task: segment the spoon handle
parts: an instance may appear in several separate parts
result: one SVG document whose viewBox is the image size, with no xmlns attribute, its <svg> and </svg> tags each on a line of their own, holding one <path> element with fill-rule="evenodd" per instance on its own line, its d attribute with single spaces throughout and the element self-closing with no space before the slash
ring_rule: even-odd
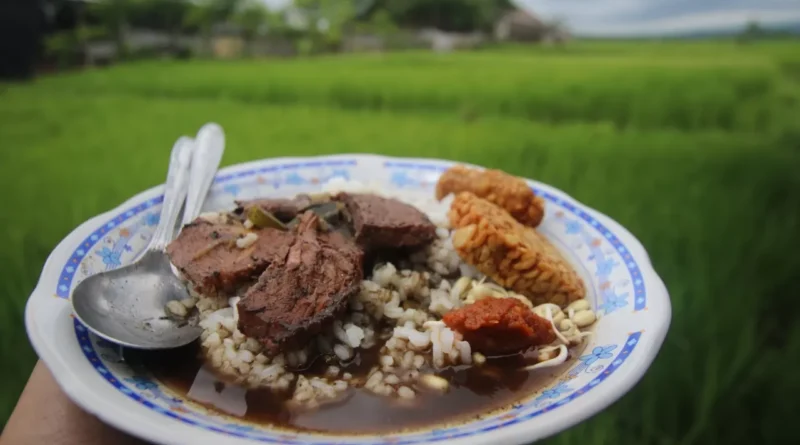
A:
<svg viewBox="0 0 800 445">
<path fill-rule="evenodd" d="M 180 137 L 172 149 L 164 193 L 164 198 L 159 222 L 148 247 L 147 251 L 163 251 L 171 241 L 174 233 L 176 223 L 180 210 L 183 205 L 187 195 L 191 157 L 194 146 L 194 141 L 187 137 Z"/>
<path fill-rule="evenodd" d="M 195 138 L 195 147 L 192 155 L 190 176 L 187 196 L 183 216 L 182 225 L 186 225 L 195 219 L 200 213 L 207 194 L 217 171 L 222 157 L 225 145 L 225 136 L 222 128 L 217 123 L 208 123 L 199 130 Z"/>
</svg>

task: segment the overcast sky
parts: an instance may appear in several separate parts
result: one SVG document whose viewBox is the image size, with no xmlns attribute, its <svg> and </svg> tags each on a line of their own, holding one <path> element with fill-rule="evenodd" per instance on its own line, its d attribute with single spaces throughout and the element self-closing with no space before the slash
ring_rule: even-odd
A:
<svg viewBox="0 0 800 445">
<path fill-rule="evenodd" d="M 573 31 L 579 34 L 606 35 L 641 35 L 702 30 L 720 29 L 741 26 L 748 21 L 755 19 L 762 23 L 800 22 L 800 0 L 511 0 L 516 4 L 545 18 L 562 18 Z M 292 0 L 263 0 L 272 6 L 287 4 Z"/>
<path fill-rule="evenodd" d="M 655 34 L 686 31 L 718 29 L 740 26 L 750 20 L 755 19 L 762 23 L 779 23 L 800 21 L 800 0 L 516 0 L 519 5 L 546 17 L 557 16 L 565 19 L 569 27 L 578 33 L 603 35 L 614 34 Z"/>
</svg>

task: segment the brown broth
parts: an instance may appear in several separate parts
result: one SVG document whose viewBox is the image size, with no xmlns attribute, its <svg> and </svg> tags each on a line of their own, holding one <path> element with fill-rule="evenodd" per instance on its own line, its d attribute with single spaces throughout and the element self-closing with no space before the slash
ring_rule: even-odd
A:
<svg viewBox="0 0 800 445">
<path fill-rule="evenodd" d="M 375 395 L 363 388 L 348 388 L 342 398 L 311 410 L 303 410 L 287 407 L 285 402 L 291 394 L 275 394 L 269 390 L 248 390 L 245 396 L 247 411 L 242 420 L 294 431 L 319 432 L 330 434 L 359 434 L 392 432 L 461 423 L 511 407 L 513 403 L 525 400 L 539 392 L 572 365 L 582 347 L 570 349 L 570 358 L 561 366 L 530 371 L 518 370 L 527 363 L 521 355 L 489 359 L 482 366 L 464 366 L 446 369 L 436 373 L 450 383 L 449 391 L 443 394 L 417 387 L 417 397 L 411 400 L 396 399 Z M 176 350 L 157 352 L 128 352 L 125 358 L 135 366 L 143 366 L 170 389 L 186 397 L 198 372 L 204 366 L 197 343 Z M 343 372 L 350 372 L 356 377 L 363 377 L 377 360 L 377 350 L 362 352 L 358 363 L 342 368 Z M 316 360 L 309 368 L 303 371 L 304 375 L 320 375 L 326 367 L 322 360 Z M 227 383 L 221 380 L 214 387 L 220 393 Z"/>
</svg>

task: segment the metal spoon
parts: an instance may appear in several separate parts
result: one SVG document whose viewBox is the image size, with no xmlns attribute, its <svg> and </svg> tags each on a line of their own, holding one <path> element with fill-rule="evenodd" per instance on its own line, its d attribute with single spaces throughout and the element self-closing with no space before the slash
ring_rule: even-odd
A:
<svg viewBox="0 0 800 445">
<path fill-rule="evenodd" d="M 185 321 L 166 317 L 165 307 L 169 301 L 189 298 L 189 293 L 182 281 L 173 273 L 171 263 L 164 251 L 172 239 L 179 212 L 188 194 L 190 198 L 186 203 L 184 220 L 193 220 L 199 212 L 218 166 L 224 147 L 224 134 L 217 124 L 208 124 L 201 129 L 195 142 L 185 136 L 178 140 L 172 150 L 160 220 L 153 236 L 143 255 L 131 265 L 88 277 L 77 286 L 71 297 L 74 314 L 85 326 L 100 337 L 122 346 L 140 349 L 168 349 L 185 345 L 195 340 L 203 330 L 197 324 L 196 314 Z"/>
<path fill-rule="evenodd" d="M 225 138 L 223 130 L 218 124 L 208 123 L 199 130 L 196 136 L 196 147 L 193 153 L 192 158 L 189 187 L 183 215 L 182 226 L 192 222 L 200 213 L 206 196 L 218 169 L 223 153 L 225 145 Z"/>
</svg>

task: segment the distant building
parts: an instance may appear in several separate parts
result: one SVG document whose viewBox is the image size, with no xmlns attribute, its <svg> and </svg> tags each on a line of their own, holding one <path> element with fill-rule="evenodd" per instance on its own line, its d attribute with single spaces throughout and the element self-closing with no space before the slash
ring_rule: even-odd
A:
<svg viewBox="0 0 800 445">
<path fill-rule="evenodd" d="M 570 37 L 567 31 L 556 25 L 549 24 L 533 14 L 519 9 L 517 9 L 504 14 L 496 23 L 494 29 L 494 36 L 496 40 L 506 42 L 556 43 L 560 43 L 570 39 Z"/>
<path fill-rule="evenodd" d="M 427 43 L 432 50 L 436 52 L 448 52 L 456 50 L 470 49 L 480 46 L 485 40 L 484 36 L 479 32 L 467 33 L 463 33 L 447 32 L 435 29 L 423 29 L 417 32 L 418 38 L 422 41 Z"/>
</svg>

